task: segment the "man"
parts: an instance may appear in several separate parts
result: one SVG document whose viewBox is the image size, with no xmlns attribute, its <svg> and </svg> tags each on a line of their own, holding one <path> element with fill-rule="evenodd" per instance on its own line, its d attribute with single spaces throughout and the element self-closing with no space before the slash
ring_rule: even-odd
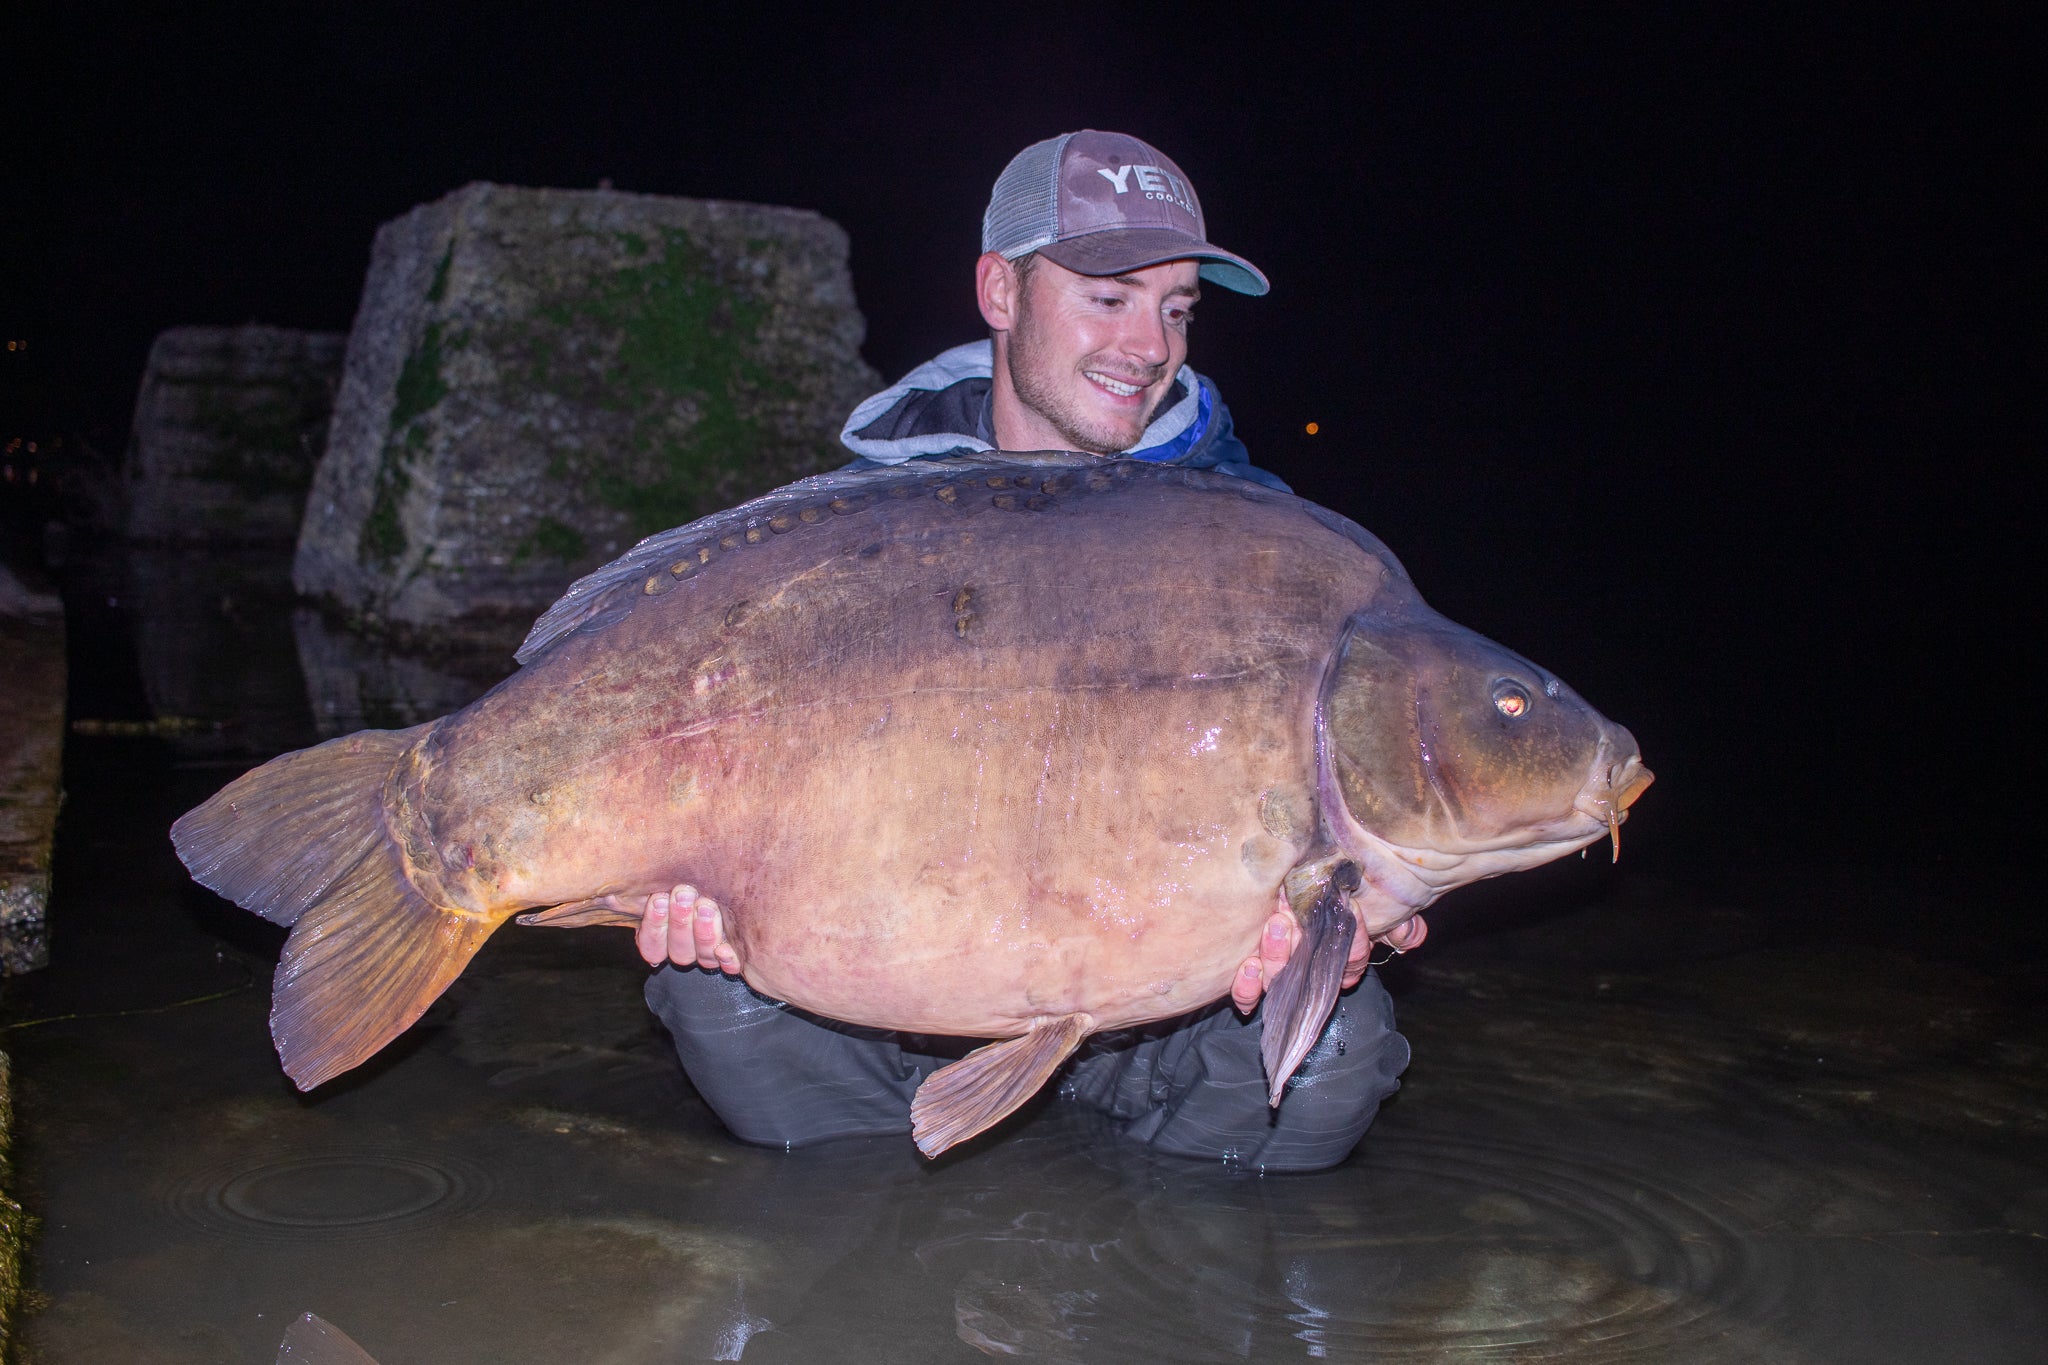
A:
<svg viewBox="0 0 2048 1365">
<path fill-rule="evenodd" d="M 999 177 L 986 213 L 975 290 L 990 339 L 949 350 L 856 408 L 841 435 L 860 468 L 984 451 L 1060 449 L 1209 468 L 1284 490 L 1278 478 L 1253 466 L 1213 385 L 1186 365 L 1190 321 L 1204 281 L 1250 295 L 1267 293 L 1268 281 L 1250 262 L 1210 244 L 1194 189 L 1172 161 L 1135 137 L 1087 130 L 1039 142 L 1018 155 Z M 1232 1001 L 1162 1025 L 1094 1037 L 1065 1072 L 1059 1093 L 1125 1121 L 1124 1135 L 1174 1154 L 1225 1159 L 1266 1170 L 1318 1170 L 1346 1157 L 1409 1059 L 1384 988 L 1367 967 L 1372 941 L 1358 933 L 1338 1010 L 1276 1112 L 1267 1105 L 1256 1006 L 1300 934 L 1291 912 L 1277 911 L 1233 982 Z M 750 1141 L 795 1146 L 842 1136 L 908 1132 L 910 1096 L 923 1078 L 973 1044 L 879 1033 L 816 1018 L 753 993 L 737 976 L 744 963 L 723 936 L 718 906 L 688 886 L 648 899 L 637 939 L 644 958 L 660 967 L 647 986 L 648 1004 L 670 1029 L 690 1080 L 732 1131 Z M 1421 942 L 1419 917 L 1387 941 L 1398 952 Z"/>
<path fill-rule="evenodd" d="M 1014 158 L 997 182 L 983 224 L 983 252 L 976 265 L 976 296 L 991 339 L 951 349 L 855 408 L 841 436 L 860 467 L 965 451 L 1064 449 L 1213 468 L 1284 490 L 1282 481 L 1253 465 L 1214 386 L 1185 365 L 1190 323 L 1202 280 L 1254 296 L 1267 293 L 1268 281 L 1250 262 L 1206 243 L 1200 206 L 1188 181 L 1168 159 L 1135 138 L 1085 130 L 1036 144 Z"/>
</svg>

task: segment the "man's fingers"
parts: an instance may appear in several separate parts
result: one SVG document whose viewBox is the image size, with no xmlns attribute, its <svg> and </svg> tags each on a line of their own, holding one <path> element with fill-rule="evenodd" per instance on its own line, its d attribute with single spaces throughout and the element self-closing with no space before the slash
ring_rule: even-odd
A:
<svg viewBox="0 0 2048 1365">
<path fill-rule="evenodd" d="M 1256 955 L 1246 959 L 1233 979 L 1231 990 L 1232 1001 L 1241 1012 L 1250 1013 L 1291 956 L 1300 932 L 1298 924 L 1290 910 L 1277 909 L 1269 918 L 1262 932 Z"/>
<path fill-rule="evenodd" d="M 674 915 L 679 919 L 688 911 L 691 934 L 692 964 L 703 968 L 736 975 L 742 970 L 742 961 L 736 949 L 726 940 L 722 910 L 715 900 L 698 892 L 694 887 L 677 887 Z"/>
<path fill-rule="evenodd" d="M 723 939 L 724 932 L 722 914 L 717 902 L 708 897 L 697 900 L 695 915 L 695 945 L 697 965 L 708 969 L 735 973 L 739 970 L 737 954 Z"/>
<path fill-rule="evenodd" d="M 1427 935 L 1427 924 L 1422 916 L 1416 915 L 1396 926 L 1382 937 L 1382 941 L 1399 952 L 1406 952 L 1421 945 Z"/>
<path fill-rule="evenodd" d="M 725 939 L 722 912 L 717 903 L 689 884 L 679 884 L 670 891 L 653 893 L 640 902 L 641 914 L 635 933 L 636 947 L 643 960 L 655 967 L 669 962 L 681 966 L 695 966 L 737 975 L 744 965 L 738 951 Z"/>
<path fill-rule="evenodd" d="M 1233 980 L 1231 994 L 1232 1002 L 1241 1013 L 1250 1014 L 1257 1006 L 1265 987 L 1261 961 L 1258 957 L 1246 958 Z"/>
<path fill-rule="evenodd" d="M 716 963 L 715 950 L 720 927 L 717 903 L 710 898 L 702 895 L 693 887 L 678 887 L 676 915 L 680 918 L 688 908 L 690 935 L 689 964 L 701 967 L 713 967 Z"/>
<path fill-rule="evenodd" d="M 1299 925 L 1290 911 L 1276 910 L 1269 918 L 1261 940 L 1260 957 L 1265 968 L 1265 978 L 1269 983 L 1289 959 L 1300 933 Z"/>
<path fill-rule="evenodd" d="M 652 966 L 658 966 L 669 960 L 668 935 L 670 915 L 670 896 L 666 893 L 656 893 L 648 897 L 639 923 L 635 931 L 636 947 L 643 960 Z"/>
</svg>

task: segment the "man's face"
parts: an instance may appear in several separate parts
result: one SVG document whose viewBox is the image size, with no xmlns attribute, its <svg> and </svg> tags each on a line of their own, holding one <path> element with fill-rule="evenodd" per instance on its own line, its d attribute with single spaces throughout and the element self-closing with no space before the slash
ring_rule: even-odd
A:
<svg viewBox="0 0 2048 1365">
<path fill-rule="evenodd" d="M 1023 406 L 1072 449 L 1103 455 L 1123 452 L 1134 446 L 1161 405 L 1187 355 L 1192 308 L 1199 297 L 1197 261 L 1172 261 L 1109 277 L 1083 276 L 1039 257 L 1026 274 L 1005 349 L 1010 382 Z"/>
</svg>

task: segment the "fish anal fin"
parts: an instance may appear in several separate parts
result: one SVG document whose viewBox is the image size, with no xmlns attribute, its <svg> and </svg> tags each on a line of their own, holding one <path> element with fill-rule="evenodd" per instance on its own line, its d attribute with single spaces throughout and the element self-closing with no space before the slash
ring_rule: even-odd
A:
<svg viewBox="0 0 2048 1365">
<path fill-rule="evenodd" d="M 1025 1035 L 986 1045 L 933 1073 L 919 1087 L 911 1103 L 912 1137 L 923 1154 L 930 1158 L 1000 1122 L 1034 1095 L 1095 1028 L 1093 1017 L 1085 1013 L 1041 1018 Z"/>
<path fill-rule="evenodd" d="M 1303 932 L 1285 966 L 1268 988 L 1263 1005 L 1262 1058 L 1269 1087 L 1269 1104 L 1277 1109 L 1288 1080 L 1317 1041 L 1327 1023 L 1342 984 L 1357 923 L 1345 900 L 1345 892 L 1359 885 L 1355 866 L 1342 862 L 1322 888 L 1304 917 Z"/>
<path fill-rule="evenodd" d="M 328 886 L 318 902 L 300 914 L 275 971 L 270 1030 L 285 1070 L 301 1090 L 309 1090 L 362 1062 L 410 1026 L 461 971 L 506 915 L 484 915 L 433 905 L 406 878 L 399 848 L 385 841 Z"/>
<path fill-rule="evenodd" d="M 637 927 L 642 915 L 621 907 L 614 897 L 606 896 L 558 905 L 547 909 L 517 916 L 517 924 L 528 927 L 576 928 L 604 926 Z"/>
</svg>

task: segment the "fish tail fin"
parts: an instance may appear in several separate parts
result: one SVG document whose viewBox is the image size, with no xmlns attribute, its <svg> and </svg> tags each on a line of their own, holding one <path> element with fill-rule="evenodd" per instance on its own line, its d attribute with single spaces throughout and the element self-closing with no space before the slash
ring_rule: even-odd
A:
<svg viewBox="0 0 2048 1365">
<path fill-rule="evenodd" d="M 397 731 L 367 731 L 279 757 L 235 781 L 174 824 L 171 839 L 194 879 L 264 917 L 293 928 L 276 972 L 271 1019 L 272 1036 L 287 1074 L 305 1091 L 359 1064 L 412 1024 L 463 968 L 502 919 L 433 904 L 411 883 L 383 816 L 383 788 L 394 765 L 428 727 Z"/>
<path fill-rule="evenodd" d="M 375 847 L 389 841 L 382 813 L 382 788 L 397 761 L 429 727 L 420 726 L 398 731 L 368 730 L 279 756 L 241 776 L 175 822 L 169 832 L 178 855 L 196 881 L 237 904 L 287 927 Z"/>
</svg>

